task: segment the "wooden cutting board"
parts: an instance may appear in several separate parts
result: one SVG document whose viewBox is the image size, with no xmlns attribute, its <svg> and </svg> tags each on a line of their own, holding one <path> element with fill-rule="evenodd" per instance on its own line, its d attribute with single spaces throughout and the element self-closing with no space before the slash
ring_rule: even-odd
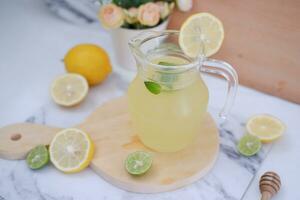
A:
<svg viewBox="0 0 300 200">
<path fill-rule="evenodd" d="M 108 181 L 116 186 L 129 191 L 141 193 L 154 193 L 168 191 L 187 185 L 203 177 L 213 166 L 218 154 L 219 148 L 219 141 L 218 130 L 215 123 L 209 114 L 207 114 L 201 130 L 198 137 L 192 145 L 181 151 L 174 153 L 159 153 L 145 147 L 139 140 L 135 131 L 132 130 L 127 107 L 127 97 L 122 97 L 106 103 L 97 109 L 82 123 L 76 126 L 74 126 L 90 134 L 95 144 L 96 150 L 93 160 L 90 167 L 98 174 Z M 54 135 L 61 129 L 59 128 L 42 125 L 26 123 L 20 123 L 7 126 L 0 129 L 0 157 L 7 159 L 24 159 L 29 150 L 39 144 L 49 144 Z M 137 150 L 141 150 L 151 152 L 154 158 L 152 168 L 144 175 L 139 177 L 135 177 L 128 174 L 124 167 L 124 161 L 128 154 Z"/>
</svg>

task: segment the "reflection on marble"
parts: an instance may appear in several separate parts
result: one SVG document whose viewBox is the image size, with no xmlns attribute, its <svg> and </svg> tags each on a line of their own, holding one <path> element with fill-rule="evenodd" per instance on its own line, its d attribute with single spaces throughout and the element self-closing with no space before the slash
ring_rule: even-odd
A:
<svg viewBox="0 0 300 200">
<path fill-rule="evenodd" d="M 264 146 L 258 155 L 249 158 L 241 156 L 236 149 L 236 144 L 239 139 L 244 133 L 244 124 L 246 120 L 240 116 L 234 114 L 229 117 L 228 121 L 219 127 L 221 141 L 219 156 L 215 165 L 209 174 L 202 179 L 186 187 L 170 192 L 158 194 L 136 194 L 121 190 L 108 183 L 98 176 L 90 169 L 77 174 L 69 175 L 63 174 L 56 170 L 50 165 L 41 170 L 33 171 L 27 168 L 25 161 L 11 161 L 0 159 L 0 200 L 87 200 L 103 200 L 101 199 L 132 200 L 147 199 L 152 200 L 161 199 L 218 200 L 240 200 L 260 165 L 270 149 L 270 146 Z M 110 99 L 123 95 L 129 82 L 122 80 L 118 74 L 113 74 L 109 78 L 103 85 L 92 88 L 86 100 L 80 106 L 70 109 L 59 107 L 50 101 L 33 115 L 27 118 L 25 122 L 44 124 L 61 127 L 70 127 L 80 122 L 99 105 Z M 210 108 L 211 115 L 216 116 L 216 109 Z"/>
</svg>

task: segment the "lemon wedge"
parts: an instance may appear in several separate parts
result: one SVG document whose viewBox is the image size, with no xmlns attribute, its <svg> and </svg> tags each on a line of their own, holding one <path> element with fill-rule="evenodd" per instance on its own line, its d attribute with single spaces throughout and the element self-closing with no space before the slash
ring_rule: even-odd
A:
<svg viewBox="0 0 300 200">
<path fill-rule="evenodd" d="M 220 48 L 222 44 L 224 37 L 224 31 L 222 23 L 219 19 L 212 15 L 208 13 L 199 13 L 191 16 L 185 21 L 181 27 L 179 37 L 179 44 L 184 53 L 190 57 L 197 57 L 201 55 L 208 57 L 216 53 Z"/>
<path fill-rule="evenodd" d="M 89 88 L 87 80 L 82 76 L 78 74 L 74 74 L 70 73 L 71 74 L 66 74 L 58 77 L 54 80 L 51 86 L 51 95 L 54 102 L 60 105 L 65 106 L 72 106 L 77 104 L 81 102 L 86 96 L 88 92 Z"/>
<path fill-rule="evenodd" d="M 263 142 L 271 142 L 277 139 L 281 136 L 282 136 L 285 130 L 286 129 L 284 124 L 278 119 L 277 118 L 270 115 L 264 114 L 260 114 L 262 115 L 257 115 L 250 118 L 247 123 L 246 126 L 247 132 L 252 135 L 256 136 Z"/>
<path fill-rule="evenodd" d="M 73 128 L 69 128 L 61 131 L 56 134 L 51 143 L 49 147 L 50 160 L 57 169 L 63 172 L 68 173 L 73 173 L 81 171 L 87 167 L 90 163 L 93 157 L 94 153 L 94 145 L 91 139 L 88 134 L 78 129 Z"/>
</svg>

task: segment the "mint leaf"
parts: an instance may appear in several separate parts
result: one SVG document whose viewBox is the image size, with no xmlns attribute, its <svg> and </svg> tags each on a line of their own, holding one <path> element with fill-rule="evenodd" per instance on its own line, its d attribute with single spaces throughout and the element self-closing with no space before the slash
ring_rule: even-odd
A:
<svg viewBox="0 0 300 200">
<path fill-rule="evenodd" d="M 159 65 L 170 66 L 176 66 L 176 64 L 171 63 L 162 61 L 158 63 Z"/>
<path fill-rule="evenodd" d="M 160 93 L 161 91 L 161 86 L 157 83 L 150 81 L 145 81 L 144 83 L 146 87 L 152 94 L 156 94 L 156 95 Z"/>
</svg>

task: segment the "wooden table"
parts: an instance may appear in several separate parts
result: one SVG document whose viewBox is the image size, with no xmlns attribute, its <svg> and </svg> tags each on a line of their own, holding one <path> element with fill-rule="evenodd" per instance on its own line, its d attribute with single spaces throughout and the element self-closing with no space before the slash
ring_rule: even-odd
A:
<svg viewBox="0 0 300 200">
<path fill-rule="evenodd" d="M 186 17 L 196 12 L 209 12 L 216 16 L 223 22 L 225 30 L 225 39 L 221 49 L 214 57 L 228 62 L 234 66 L 238 73 L 241 84 L 245 85 L 270 94 L 298 103 L 300 103 L 300 6 L 300 0 L 276 0 L 254 1 L 245 1 L 229 0 L 225 1 L 213 0 L 194 0 L 194 5 L 192 11 L 185 13 L 176 11 L 172 16 L 169 28 L 174 29 L 178 29 Z"/>
</svg>

